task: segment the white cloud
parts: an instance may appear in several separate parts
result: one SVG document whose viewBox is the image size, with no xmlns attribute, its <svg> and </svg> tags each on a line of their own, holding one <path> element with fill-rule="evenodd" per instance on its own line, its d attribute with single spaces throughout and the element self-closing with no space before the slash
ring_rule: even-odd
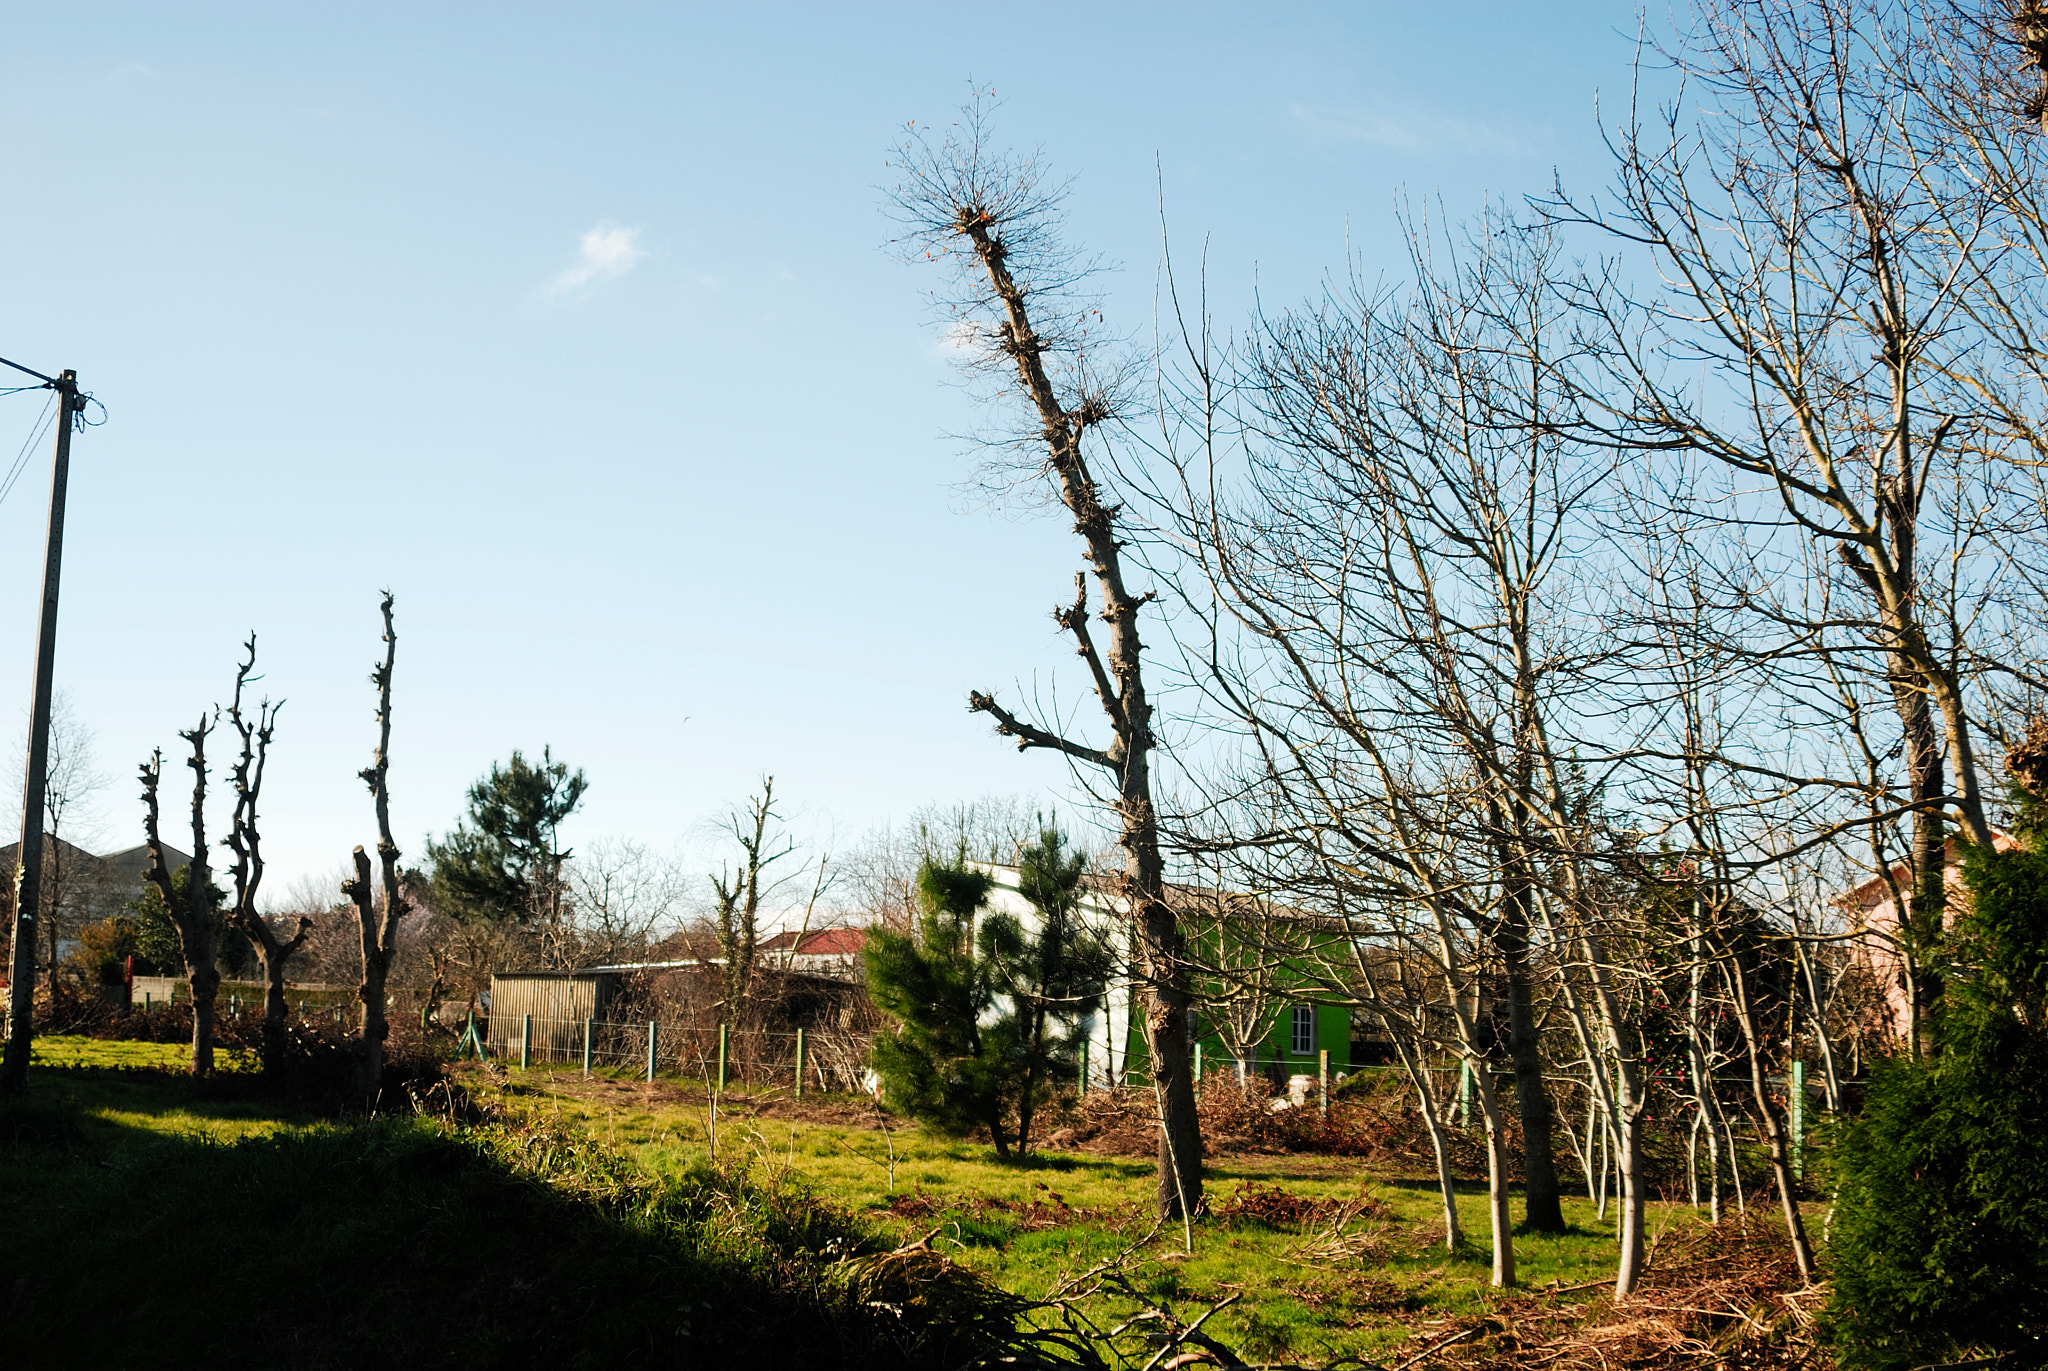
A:
<svg viewBox="0 0 2048 1371">
<path fill-rule="evenodd" d="M 556 297 L 578 293 L 597 283 L 619 277 L 632 269 L 648 252 L 637 245 L 640 229 L 623 227 L 609 221 L 602 221 L 581 235 L 578 255 L 574 264 L 550 282 L 546 293 Z"/>
<path fill-rule="evenodd" d="M 1427 153 L 1448 148 L 1469 153 L 1516 154 L 1530 152 L 1549 141 L 1548 127 L 1519 127 L 1504 121 L 1446 116 L 1422 109 L 1392 113 L 1295 104 L 1289 108 L 1295 123 L 1312 136 L 1364 143 L 1406 153 Z"/>
</svg>

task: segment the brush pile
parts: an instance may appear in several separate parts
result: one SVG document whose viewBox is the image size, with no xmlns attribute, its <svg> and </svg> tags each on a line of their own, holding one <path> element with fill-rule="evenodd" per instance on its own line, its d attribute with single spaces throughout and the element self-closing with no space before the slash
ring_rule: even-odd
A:
<svg viewBox="0 0 2048 1371">
<path fill-rule="evenodd" d="M 1404 1083 L 1387 1075 L 1355 1082 L 1334 1094 L 1326 1113 L 1313 1100 L 1300 1108 L 1272 1095 L 1265 1079 L 1254 1075 L 1241 1084 L 1224 1073 L 1212 1073 L 1206 1080 L 1197 1105 L 1206 1157 L 1303 1153 L 1350 1156 L 1433 1172 L 1435 1163 L 1426 1125 Z M 1153 1156 L 1158 1149 L 1157 1112 L 1152 1093 L 1143 1090 L 1097 1091 L 1072 1101 L 1045 1145 L 1050 1148 L 1122 1156 Z M 1463 1174 L 1483 1174 L 1485 1164 L 1483 1144 L 1475 1135 L 1452 1133 L 1453 1163 Z"/>
<path fill-rule="evenodd" d="M 1638 1291 L 1622 1302 L 1606 1293 L 1589 1302 L 1564 1302 L 1557 1291 L 1538 1290 L 1499 1305 L 1481 1318 L 1436 1320 L 1418 1326 L 1411 1344 L 1390 1360 L 1492 1371 L 1541 1367 L 1549 1371 L 1619 1371 L 1623 1368 L 1715 1367 L 1743 1371 L 1823 1371 L 1833 1360 L 1815 1337 L 1815 1315 L 1827 1296 L 1825 1286 L 1803 1287 L 1781 1230 L 1757 1215 L 1733 1216 L 1715 1225 L 1689 1226 L 1657 1243 Z"/>
</svg>

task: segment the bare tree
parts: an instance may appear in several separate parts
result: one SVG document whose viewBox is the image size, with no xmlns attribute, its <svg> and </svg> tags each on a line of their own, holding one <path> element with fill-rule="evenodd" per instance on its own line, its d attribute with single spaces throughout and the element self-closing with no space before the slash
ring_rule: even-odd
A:
<svg viewBox="0 0 2048 1371">
<path fill-rule="evenodd" d="M 550 964 L 568 966 L 614 964 L 643 952 L 675 918 L 684 882 L 675 862 L 630 839 L 600 839 L 586 844 L 568 867 L 569 897 L 563 922 L 564 943 L 553 950 Z"/>
<path fill-rule="evenodd" d="M 59 687 L 52 698 L 44 796 L 44 854 L 41 892 L 44 909 L 37 922 L 47 933 L 41 964 L 49 994 L 56 996 L 63 944 L 75 938 L 83 921 L 105 904 L 109 889 L 108 878 L 100 863 L 87 854 L 99 830 L 93 797 L 107 785 L 107 777 L 94 765 L 94 731 L 77 716 L 66 691 Z M 13 789 L 26 793 L 21 774 L 29 750 L 25 736 L 10 778 Z M 13 890 L 0 891 L 0 908 L 12 928 Z"/>
<path fill-rule="evenodd" d="M 1225 890 L 1219 877 L 1213 889 L 1176 891 L 1182 918 L 1190 933 L 1191 958 L 1200 968 L 1196 994 L 1211 1024 L 1233 1057 L 1239 1084 L 1245 1083 L 1257 1064 L 1256 1055 L 1271 1033 L 1284 1002 L 1278 978 L 1291 949 L 1283 916 L 1276 909 L 1271 894 L 1239 896 Z"/>
<path fill-rule="evenodd" d="M 214 722 L 204 713 L 194 728 L 179 732 L 191 749 L 187 763 L 194 773 L 190 818 L 193 845 L 183 890 L 179 890 L 164 856 L 165 847 L 160 837 L 158 792 L 162 761 L 160 748 L 141 769 L 145 810 L 145 839 L 150 855 L 142 879 L 154 888 L 179 938 L 190 988 L 193 1023 L 191 1070 L 196 1075 L 210 1074 L 214 1067 L 215 1030 L 214 1009 L 220 976 L 217 964 L 220 923 L 207 856 L 204 809 L 207 779 L 205 744 Z"/>
<path fill-rule="evenodd" d="M 1211 636 L 1191 653 L 1222 726 L 1242 735 L 1252 771 L 1225 786 L 1276 794 L 1285 825 L 1195 838 L 1263 850 L 1292 841 L 1336 866 L 1329 882 L 1380 885 L 1389 896 L 1358 907 L 1375 915 L 1399 898 L 1447 913 L 1484 944 L 1444 965 L 1498 965 L 1523 1138 L 1528 1226 L 1545 1231 L 1564 1227 L 1538 1032 L 1539 887 L 1585 861 L 1572 765 L 1625 753 L 1627 736 L 1597 736 L 1585 725 L 1614 715 L 1601 693 L 1615 646 L 1602 628 L 1594 566 L 1607 539 L 1613 455 L 1567 437 L 1580 402 L 1570 381 L 1580 347 L 1556 298 L 1556 242 L 1504 218 L 1487 217 L 1460 244 L 1410 230 L 1414 287 L 1398 300 L 1359 288 L 1293 314 L 1263 320 L 1226 384 L 1200 337 L 1190 337 L 1185 385 L 1173 402 L 1183 425 L 1160 444 L 1179 481 L 1166 499 L 1190 566 L 1176 586 Z"/>
<path fill-rule="evenodd" d="M 394 596 L 388 590 L 383 593 L 380 606 L 384 629 L 385 655 L 369 678 L 378 691 L 379 738 L 372 764 L 360 773 L 372 795 L 379 836 L 377 850 L 382 880 L 382 904 L 376 899 L 370 860 L 360 845 L 352 853 L 353 872 L 340 888 L 355 908 L 360 937 L 362 977 L 358 993 L 361 1005 L 359 1091 L 374 1106 L 380 1093 L 385 1041 L 390 1033 L 387 1017 L 387 986 L 397 948 L 399 925 L 411 902 L 400 881 L 399 850 L 391 833 L 388 784 L 392 679 L 395 662 Z"/>
<path fill-rule="evenodd" d="M 1730 0 L 1702 5 L 1684 42 L 1664 56 L 1708 101 L 1631 113 L 1609 137 L 1616 156 L 1615 194 L 1597 205 L 1557 194 L 1549 207 L 1560 221 L 1593 226 L 1646 255 L 1657 286 L 1639 290 L 1616 259 L 1588 278 L 1574 305 L 1607 367 L 1608 441 L 1721 471 L 1685 512 L 1760 539 L 1722 602 L 1774 636 L 1753 666 L 1803 661 L 1855 700 L 1882 696 L 1893 724 L 1858 718 L 1856 735 L 1872 742 L 1870 776 L 1807 769 L 1811 785 L 1865 789 L 1877 870 L 1890 870 L 1882 832 L 1901 813 L 1911 820 L 1903 928 L 1919 1029 L 1940 993 L 1949 822 L 1974 845 L 1993 841 L 1978 756 L 2001 681 L 2039 691 L 2041 456 L 2040 278 L 2048 221 L 2038 214 L 2041 156 L 2013 119 L 2017 54 L 2001 34 L 2004 16 L 1968 6 L 1870 4 L 1870 0 Z"/>
<path fill-rule="evenodd" d="M 759 794 L 728 816 L 725 827 L 740 847 L 742 855 L 737 868 L 712 875 L 718 944 L 724 961 L 721 1022 L 738 1023 L 750 992 L 757 955 L 760 913 L 764 897 L 771 895 L 784 878 L 769 874 L 771 867 L 796 853 L 795 841 L 777 828 L 781 817 L 774 809 L 774 777 L 764 777 Z"/>
<path fill-rule="evenodd" d="M 916 890 L 917 871 L 925 860 L 961 860 L 1003 864 L 1014 863 L 1019 848 L 1033 837 L 1033 808 L 1019 796 L 989 795 L 970 801 L 919 806 L 902 824 L 878 827 L 835 863 L 851 901 L 848 912 L 860 920 L 907 932 L 915 927 L 920 907 Z"/>
<path fill-rule="evenodd" d="M 222 843 L 233 853 L 233 890 L 225 924 L 247 938 L 259 958 L 266 985 L 262 1056 L 265 1069 L 275 1069 L 280 1062 L 290 1013 L 285 991 L 287 963 L 303 948 L 314 921 L 302 914 L 290 936 L 282 936 L 256 907 L 264 872 L 258 809 L 269 747 L 282 700 L 273 705 L 267 698 L 259 702 L 253 721 L 243 713 L 243 692 L 256 662 L 256 635 L 252 633 L 246 645 L 247 656 L 239 667 L 227 719 L 239 738 L 240 750 L 232 773 L 235 801 L 229 836 Z"/>
<path fill-rule="evenodd" d="M 1037 160 L 998 152 L 991 143 L 984 104 L 978 95 L 949 134 L 936 145 L 918 130 L 900 146 L 892 202 L 906 231 L 906 255 L 953 267 L 956 336 L 964 343 L 969 367 L 1021 393 L 1023 413 L 1011 444 L 1013 473 L 1032 482 L 1049 480 L 1083 544 L 1087 570 L 1076 577 L 1076 598 L 1053 613 L 1087 667 L 1112 738 L 1100 748 L 1021 717 L 984 692 L 970 693 L 969 708 L 991 715 L 1000 735 L 1015 738 L 1020 748 L 1053 750 L 1107 778 L 1125 860 L 1121 893 L 1136 931 L 1149 1063 L 1160 1117 L 1157 1210 L 1162 1218 L 1188 1217 L 1202 1208 L 1201 1150 L 1187 1030 L 1192 995 L 1182 932 L 1167 897 L 1150 755 L 1157 745 L 1144 674 L 1138 612 L 1153 596 L 1130 588 L 1121 508 L 1099 485 L 1086 453 L 1117 414 L 1117 382 L 1095 371 L 1075 285 L 1086 274 L 1059 236 L 1060 190 L 1045 183 Z M 1105 625 L 1107 642 L 1098 648 L 1090 619 Z"/>
</svg>

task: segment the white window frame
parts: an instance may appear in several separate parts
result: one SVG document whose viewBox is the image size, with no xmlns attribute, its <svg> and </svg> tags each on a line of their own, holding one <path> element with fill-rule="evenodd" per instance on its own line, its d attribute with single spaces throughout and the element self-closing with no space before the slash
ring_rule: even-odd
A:
<svg viewBox="0 0 2048 1371">
<path fill-rule="evenodd" d="M 1314 1054 L 1316 1039 L 1316 1016 L 1314 1006 L 1293 1006 L 1290 1025 L 1290 1056 L 1309 1056 Z"/>
</svg>

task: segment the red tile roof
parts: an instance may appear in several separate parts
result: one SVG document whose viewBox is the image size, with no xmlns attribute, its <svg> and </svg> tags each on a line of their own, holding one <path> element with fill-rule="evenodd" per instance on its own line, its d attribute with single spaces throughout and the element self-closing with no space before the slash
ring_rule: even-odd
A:
<svg viewBox="0 0 2048 1371">
<path fill-rule="evenodd" d="M 801 943 L 797 944 L 798 934 L 794 931 L 785 931 L 759 944 L 762 951 L 788 952 L 795 945 L 795 956 L 851 956 L 859 954 L 866 941 L 867 930 L 863 928 L 837 928 L 813 931 L 803 935 Z"/>
</svg>

